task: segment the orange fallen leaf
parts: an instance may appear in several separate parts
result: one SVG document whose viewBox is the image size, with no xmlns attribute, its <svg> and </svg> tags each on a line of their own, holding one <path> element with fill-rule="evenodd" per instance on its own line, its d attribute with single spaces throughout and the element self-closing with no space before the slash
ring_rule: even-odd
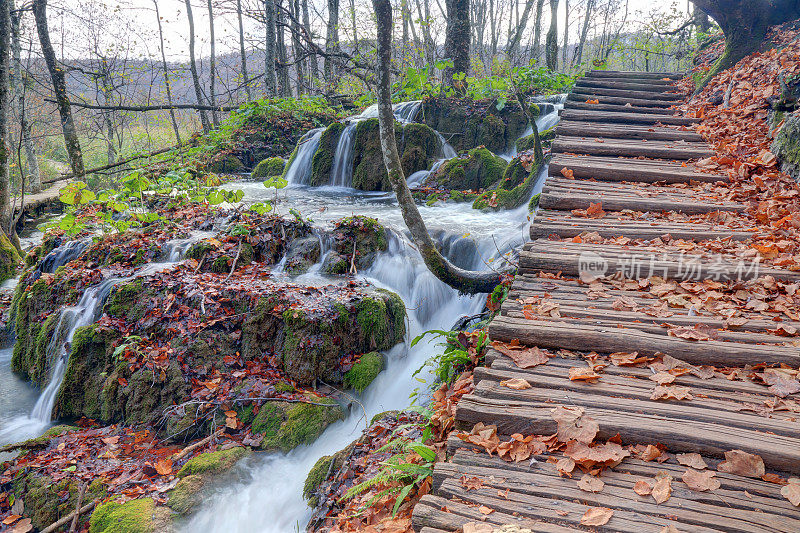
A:
<svg viewBox="0 0 800 533">
<path fill-rule="evenodd" d="M 586 367 L 573 367 L 569 369 L 569 381 L 588 381 L 592 382 L 600 379 L 601 375 L 596 373 L 592 368 Z"/>
<path fill-rule="evenodd" d="M 154 467 L 158 474 L 164 476 L 171 474 L 173 465 L 171 458 L 165 458 L 160 460 L 155 463 Z"/>
<path fill-rule="evenodd" d="M 528 389 L 532 387 L 529 382 L 524 379 L 520 378 L 512 378 L 512 379 L 501 381 L 499 385 L 515 390 L 523 390 Z"/>
<path fill-rule="evenodd" d="M 479 512 L 484 515 L 488 515 L 494 512 L 494 509 L 492 509 L 483 505 L 478 508 Z"/>
<path fill-rule="evenodd" d="M 634 490 L 638 495 L 643 496 L 647 496 L 651 494 L 653 488 L 649 482 L 644 480 L 638 480 L 634 485 Z"/>
<path fill-rule="evenodd" d="M 686 453 L 682 454 L 676 454 L 676 458 L 679 464 L 693 468 L 698 470 L 702 470 L 707 468 L 707 464 L 699 453 Z"/>
<path fill-rule="evenodd" d="M 672 477 L 668 475 L 664 475 L 658 479 L 653 487 L 651 494 L 658 505 L 665 502 L 671 497 L 672 489 L 671 485 Z"/>
<path fill-rule="evenodd" d="M 715 478 L 715 472 L 711 471 L 700 471 L 692 469 L 688 469 L 682 476 L 682 480 L 689 488 L 689 489 L 697 492 L 712 491 L 718 489 L 720 486 L 720 481 Z"/>
<path fill-rule="evenodd" d="M 718 471 L 750 477 L 759 478 L 765 474 L 765 468 L 763 460 L 760 456 L 748 453 L 740 450 L 725 451 L 725 461 L 719 464 L 717 468 Z"/>
<path fill-rule="evenodd" d="M 788 484 L 781 488 L 781 495 L 787 498 L 792 505 L 800 507 L 800 478 L 790 478 Z"/>
<path fill-rule="evenodd" d="M 585 473 L 577 483 L 577 486 L 583 491 L 596 493 L 601 491 L 604 487 L 605 483 L 597 477 Z"/>
<path fill-rule="evenodd" d="M 13 514 L 12 514 L 8 516 L 2 521 L 2 524 L 6 525 L 10 525 L 12 524 L 21 518 L 21 515 Z"/>
<path fill-rule="evenodd" d="M 571 169 L 565 167 L 563 168 L 562 168 L 560 172 L 565 178 L 572 179 L 574 178 L 574 171 Z"/>
<path fill-rule="evenodd" d="M 470 477 L 465 474 L 461 476 L 460 480 L 460 484 L 468 491 L 472 490 L 476 490 L 482 487 L 483 483 L 481 479 L 475 476 Z"/>
<path fill-rule="evenodd" d="M 557 431 L 558 441 L 565 442 L 572 440 L 587 444 L 593 441 L 599 429 L 599 425 L 590 417 L 584 415 L 584 408 L 576 406 L 559 406 L 551 411 L 552 418 L 557 422 Z"/>
<path fill-rule="evenodd" d="M 692 390 L 688 387 L 674 385 L 668 386 L 662 386 L 660 385 L 655 387 L 651 396 L 651 400 L 662 400 L 660 399 L 668 400 L 672 399 L 677 400 L 692 400 L 693 398 L 690 392 Z"/>
<path fill-rule="evenodd" d="M 614 511 L 611 509 L 603 507 L 593 507 L 588 509 L 580 519 L 580 524 L 587 526 L 602 526 L 609 522 L 613 515 Z"/>
</svg>

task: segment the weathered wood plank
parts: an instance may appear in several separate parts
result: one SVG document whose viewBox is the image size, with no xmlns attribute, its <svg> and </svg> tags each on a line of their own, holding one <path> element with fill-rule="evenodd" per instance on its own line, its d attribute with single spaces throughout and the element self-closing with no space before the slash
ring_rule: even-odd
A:
<svg viewBox="0 0 800 533">
<path fill-rule="evenodd" d="M 607 111 L 639 113 L 669 116 L 676 116 L 675 111 L 671 109 L 662 107 L 656 107 L 634 106 L 631 104 L 588 103 L 585 101 L 573 101 L 569 100 L 565 102 L 564 109 Z"/>
<path fill-rule="evenodd" d="M 591 70 L 586 73 L 586 77 L 591 78 L 612 78 L 629 79 L 636 78 L 648 80 L 653 83 L 657 83 L 661 82 L 670 84 L 683 78 L 686 74 L 675 72 L 652 72 L 630 71 L 604 70 Z M 668 77 L 671 81 L 663 80 Z"/>
<path fill-rule="evenodd" d="M 678 200 L 643 198 L 632 195 L 628 197 L 613 197 L 602 195 L 549 189 L 541 194 L 539 204 L 540 208 L 555 210 L 587 209 L 593 203 L 602 202 L 603 209 L 607 211 L 621 211 L 627 209 L 644 212 L 651 211 L 674 211 L 689 214 L 700 214 L 721 211 L 743 212 L 746 206 L 731 203 L 717 204 L 689 201 L 682 202 Z"/>
<path fill-rule="evenodd" d="M 671 93 L 680 95 L 684 97 L 676 86 L 669 84 L 669 82 L 660 84 L 655 83 L 651 80 L 596 79 L 588 78 L 582 78 L 576 81 L 575 90 L 582 90 L 586 88 L 590 90 L 597 89 L 607 89 L 630 90 L 643 92 L 662 93 Z"/>
<path fill-rule="evenodd" d="M 592 97 L 610 96 L 624 98 L 632 98 L 656 100 L 670 102 L 676 102 L 684 100 L 685 96 L 681 94 L 674 93 L 642 91 L 626 89 L 594 88 L 582 87 L 577 90 L 584 94 L 588 93 Z"/>
<path fill-rule="evenodd" d="M 556 127 L 556 136 L 560 135 L 580 137 L 591 137 L 648 140 L 677 141 L 683 140 L 689 142 L 705 143 L 703 137 L 692 131 L 687 131 L 674 128 L 628 125 L 624 126 L 609 124 L 561 121 Z"/>
<path fill-rule="evenodd" d="M 617 182 L 627 181 L 649 183 L 657 182 L 674 183 L 687 183 L 693 181 L 708 183 L 714 183 L 720 181 L 728 181 L 727 176 L 720 174 L 702 173 L 692 167 L 684 167 L 680 164 L 665 162 L 658 162 L 658 164 L 640 164 L 636 160 L 630 159 L 584 156 L 577 156 L 565 154 L 555 154 L 550 162 L 548 172 L 549 176 L 561 176 L 562 169 L 568 169 L 572 171 L 575 178 L 588 179 L 593 179 Z"/>
<path fill-rule="evenodd" d="M 731 366 L 763 363 L 774 364 L 784 363 L 795 366 L 800 365 L 800 349 L 786 346 L 758 345 L 718 341 L 693 341 L 630 329 L 623 329 L 585 324 L 577 325 L 555 319 L 547 320 L 531 320 L 499 316 L 488 326 L 491 339 L 509 342 L 515 339 L 527 345 L 549 348 L 607 353 L 620 352 L 635 352 L 648 356 L 666 354 L 695 365 Z"/>
<path fill-rule="evenodd" d="M 654 100 L 643 98 L 625 98 L 610 96 L 600 96 L 589 94 L 585 94 L 578 91 L 574 91 L 567 96 L 567 101 L 578 102 L 586 102 L 590 100 L 597 100 L 599 104 L 627 105 L 640 107 L 644 107 L 666 109 L 674 108 L 673 102 L 660 100 Z"/>
<path fill-rule="evenodd" d="M 656 141 L 621 139 L 600 139 L 583 136 L 568 136 L 564 135 L 558 137 L 552 142 L 551 153 L 567 153 L 617 157 L 638 157 L 659 158 L 673 160 L 682 160 L 699 159 L 712 156 L 712 152 L 705 143 L 690 143 L 683 141 Z"/>
<path fill-rule="evenodd" d="M 603 111 L 597 111 L 575 110 L 565 109 L 559 113 L 562 119 L 566 120 L 577 121 L 612 123 L 629 124 L 648 124 L 691 125 L 699 122 L 699 119 L 684 117 L 630 113 Z"/>
</svg>

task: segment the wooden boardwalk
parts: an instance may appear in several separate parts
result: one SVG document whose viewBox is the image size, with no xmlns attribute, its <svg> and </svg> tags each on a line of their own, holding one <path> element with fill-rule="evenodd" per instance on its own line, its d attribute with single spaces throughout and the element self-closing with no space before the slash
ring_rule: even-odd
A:
<svg viewBox="0 0 800 533">
<path fill-rule="evenodd" d="M 432 492 L 416 505 L 413 516 L 415 532 L 432 533 L 474 531 L 475 524 L 512 525 L 535 532 L 605 531 L 640 533 L 705 532 L 800 532 L 800 510 L 782 496 L 779 480 L 800 476 L 800 389 L 796 378 L 760 364 L 800 367 L 796 301 L 787 297 L 779 313 L 765 288 L 771 284 L 800 281 L 800 272 L 767 265 L 744 265 L 736 246 L 745 246 L 756 230 L 745 217 L 730 216 L 746 208 L 721 194 L 726 176 L 692 163 L 713 153 L 692 128 L 697 120 L 674 116 L 670 107 L 685 98 L 673 90 L 674 73 L 591 72 L 569 95 L 554 144 L 549 178 L 509 297 L 489 329 L 491 340 L 548 350 L 548 361 L 523 370 L 508 356 L 490 349 L 486 368 L 475 369 L 475 390 L 461 399 L 456 410 L 456 427 L 465 431 L 495 424 L 501 443 L 514 435 L 554 435 L 558 429 L 552 413 L 558 405 L 581 411 L 599 425 L 595 442 L 620 442 L 628 450 L 655 450 L 631 455 L 606 470 L 559 470 L 565 451 L 546 452 L 519 462 L 507 461 L 455 436 L 448 443 L 448 461 L 436 465 Z M 705 491 L 691 490 L 683 477 L 694 470 L 677 461 L 676 454 L 698 453 L 720 486 Z M 745 477 L 740 470 L 717 467 L 732 449 L 761 457 L 764 470 Z M 634 491 L 637 482 L 670 478 L 671 495 L 665 502 Z M 586 526 L 580 520 L 590 508 L 614 510 L 608 523 Z M 598 493 L 580 489 L 577 481 L 588 472 L 606 483 Z M 513 379 L 526 381 L 529 387 L 517 389 L 503 385 Z M 603 210 L 595 219 L 586 210 Z M 574 379 L 595 372 L 595 379 Z"/>
</svg>

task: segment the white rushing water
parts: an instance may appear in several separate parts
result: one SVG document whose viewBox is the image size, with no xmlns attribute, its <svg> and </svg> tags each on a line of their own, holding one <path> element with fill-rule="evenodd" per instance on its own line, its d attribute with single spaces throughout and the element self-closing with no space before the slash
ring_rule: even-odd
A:
<svg viewBox="0 0 800 533">
<path fill-rule="evenodd" d="M 384 411 L 409 407 L 411 393 L 422 385 L 412 376 L 438 348 L 433 340 L 427 339 L 410 348 L 410 340 L 429 329 L 451 329 L 459 318 L 478 314 L 485 305 L 485 295 L 463 296 L 434 277 L 425 266 L 419 253 L 406 236 L 405 226 L 393 194 L 367 193 L 341 187 L 291 187 L 282 191 L 281 209 L 293 208 L 313 218 L 318 225 L 353 213 L 375 217 L 390 230 L 389 249 L 379 256 L 371 268 L 359 275 L 377 286 L 392 290 L 402 297 L 408 312 L 407 341 L 386 353 L 387 366 L 360 399 L 366 411 L 366 420 L 360 407 L 353 408 L 347 418 L 330 426 L 312 445 L 298 447 L 287 454 L 258 454 L 242 462 L 235 470 L 236 481 L 209 493 L 206 506 L 185 525 L 183 532 L 257 533 L 285 533 L 304 529 L 312 513 L 301 496 L 306 474 L 321 456 L 336 453 L 357 438 L 373 415 Z M 504 254 L 522 245 L 527 238 L 529 223 L 527 203 L 516 210 L 503 212 L 478 212 L 467 205 L 449 202 L 418 207 L 432 234 L 441 244 L 442 252 L 454 263 L 466 269 L 481 270 L 499 267 Z M 258 202 L 270 195 L 260 184 L 240 183 L 231 186 L 245 190 L 245 202 Z M 548 127 L 557 122 L 559 104 L 542 106 L 544 112 L 536 122 Z M 539 174 L 533 195 L 541 191 L 547 172 L 546 165 Z M 429 171 L 423 171 L 409 177 L 409 182 L 421 182 Z"/>
</svg>

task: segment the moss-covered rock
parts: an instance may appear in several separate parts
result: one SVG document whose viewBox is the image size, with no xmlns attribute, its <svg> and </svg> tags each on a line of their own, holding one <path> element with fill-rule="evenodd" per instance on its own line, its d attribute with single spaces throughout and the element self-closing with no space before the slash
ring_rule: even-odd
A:
<svg viewBox="0 0 800 533">
<path fill-rule="evenodd" d="M 502 177 L 507 165 L 506 161 L 500 157 L 495 155 L 485 147 L 478 147 L 447 161 L 438 168 L 426 181 L 426 186 L 446 190 L 477 190 L 489 188 L 498 182 Z"/>
<path fill-rule="evenodd" d="M 329 183 L 333 166 L 336 149 L 340 136 L 345 127 L 344 123 L 336 122 L 328 126 L 321 134 L 318 147 L 312 159 L 312 167 L 310 181 L 311 186 L 322 186 Z"/>
<path fill-rule="evenodd" d="M 163 514 L 160 518 L 154 501 L 150 498 L 143 498 L 122 503 L 112 500 L 97 506 L 91 516 L 89 533 L 154 533 L 164 531 Z"/>
<path fill-rule="evenodd" d="M 516 145 L 517 151 L 520 153 L 533 149 L 535 138 L 534 133 L 517 140 Z M 555 137 L 555 128 L 551 128 L 540 132 L 540 139 L 545 150 Z"/>
<path fill-rule="evenodd" d="M 310 267 L 319 261 L 321 250 L 319 238 L 313 235 L 293 240 L 290 244 L 286 254 L 286 261 L 283 269 L 290 274 L 300 274 L 308 271 Z"/>
<path fill-rule="evenodd" d="M 22 498 L 24 505 L 25 515 L 31 518 L 32 524 L 38 529 L 42 529 L 74 511 L 79 490 L 78 483 L 67 479 L 55 482 L 50 478 L 39 474 L 34 471 L 19 473 L 12 482 L 9 493 L 16 498 Z M 105 485 L 99 481 L 95 481 L 87 487 L 86 500 L 96 499 L 105 497 L 106 493 Z"/>
<path fill-rule="evenodd" d="M 321 397 L 309 397 L 310 403 L 268 402 L 262 406 L 252 425 L 252 432 L 263 436 L 260 449 L 287 452 L 300 445 L 312 443 L 319 437 L 328 425 L 344 418 L 344 410 L 332 400 Z"/>
<path fill-rule="evenodd" d="M 258 163 L 251 173 L 251 177 L 255 179 L 261 179 L 276 176 L 280 176 L 283 174 L 286 167 L 286 161 L 280 157 L 270 157 Z"/>
<path fill-rule="evenodd" d="M 245 166 L 239 158 L 232 154 L 223 154 L 216 157 L 206 165 L 206 170 L 215 173 L 234 173 L 241 172 Z"/>
<path fill-rule="evenodd" d="M 522 205 L 528 201 L 533 190 L 543 161 L 536 162 L 530 164 L 517 157 L 510 162 L 504 173 L 503 178 L 496 189 L 485 192 L 473 202 L 473 208 L 482 210 L 486 209 L 491 210 L 513 209 Z"/>
<path fill-rule="evenodd" d="M 381 353 L 375 352 L 371 352 L 361 356 L 360 360 L 353 365 L 350 370 L 345 373 L 343 383 L 345 387 L 361 393 L 369 386 L 384 368 L 384 359 Z"/>
<path fill-rule="evenodd" d="M 189 475 L 180 479 L 173 490 L 168 493 L 169 497 L 168 506 L 174 511 L 180 515 L 187 515 L 196 509 L 200 502 L 202 491 L 206 484 L 204 477 L 200 475 Z"/>
<path fill-rule="evenodd" d="M 800 112 L 797 111 L 792 114 L 785 117 L 785 122 L 774 139 L 771 150 L 779 159 L 781 163 L 781 169 L 790 175 L 796 180 L 800 180 Z"/>
<path fill-rule="evenodd" d="M 178 473 L 178 477 L 182 478 L 190 475 L 211 474 L 218 474 L 228 470 L 248 453 L 247 449 L 243 447 L 238 446 L 222 450 L 203 453 L 189 460 L 181 469 Z"/>
<path fill-rule="evenodd" d="M 333 250 L 326 258 L 322 266 L 322 271 L 329 274 L 347 274 L 350 270 L 352 260 L 358 272 L 370 267 L 379 253 L 388 250 L 388 238 L 386 229 L 376 219 L 359 215 L 347 217 L 335 222 L 331 238 Z"/>
<path fill-rule="evenodd" d="M 5 234 L 6 233 L 0 233 L 0 282 L 4 281 L 15 276 L 17 271 L 18 266 L 22 263 L 22 258 L 16 249 Z"/>
</svg>

